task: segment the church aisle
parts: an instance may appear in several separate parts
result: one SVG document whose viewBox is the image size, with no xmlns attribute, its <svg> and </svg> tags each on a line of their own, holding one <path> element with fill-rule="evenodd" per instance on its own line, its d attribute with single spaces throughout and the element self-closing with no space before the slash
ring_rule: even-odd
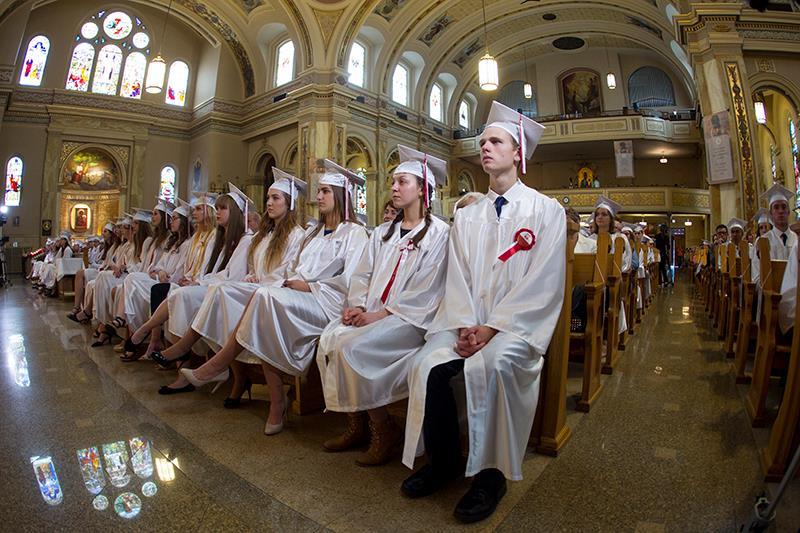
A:
<svg viewBox="0 0 800 533">
<path fill-rule="evenodd" d="M 218 530 L 332 530 L 336 531 L 433 530 L 463 530 L 450 513 L 467 483 L 458 483 L 432 498 L 413 502 L 401 496 L 397 487 L 408 472 L 397 460 L 384 467 L 367 469 L 353 465 L 354 453 L 323 454 L 320 443 L 340 428 L 341 419 L 334 415 L 292 416 L 286 432 L 272 438 L 261 435 L 266 408 L 264 387 L 254 387 L 254 400 L 233 411 L 222 408 L 227 386 L 211 397 L 208 390 L 167 398 L 154 394 L 158 387 L 172 380 L 172 373 L 156 371 L 150 362 L 122 364 L 110 348 L 88 349 L 89 331 L 63 318 L 70 306 L 57 300 L 40 298 L 22 283 L 0 294 L 5 319 L 0 326 L 0 341 L 8 368 L 2 378 L 0 427 L 6 452 L 0 458 L 6 497 L 0 503 L 0 513 L 12 530 L 55 529 Z M 701 314 L 692 306 L 688 287 L 680 286 L 672 292 L 659 294 L 613 376 L 607 377 L 602 396 L 589 415 L 569 414 L 574 436 L 556 460 L 530 453 L 524 464 L 525 481 L 513 484 L 494 517 L 469 529 L 536 531 L 731 531 L 749 515 L 749 506 L 762 484 L 755 443 L 733 381 Z M 132 471 L 140 462 L 128 460 L 128 483 L 122 486 L 126 475 L 106 470 L 105 487 L 93 485 L 89 466 L 85 483 L 76 452 L 95 446 L 103 456 L 103 445 L 137 438 L 150 441 L 154 473 Z M 39 478 L 50 490 L 42 497 L 31 462 L 33 456 L 50 457 L 58 479 L 59 501 L 46 475 Z M 93 510 L 97 492 L 108 501 L 108 510 Z M 145 483 L 154 481 L 158 492 L 150 498 L 143 495 Z M 136 496 L 121 498 L 116 514 L 114 502 L 125 492 Z M 141 510 L 129 521 L 122 517 L 136 511 L 138 499 Z"/>
</svg>

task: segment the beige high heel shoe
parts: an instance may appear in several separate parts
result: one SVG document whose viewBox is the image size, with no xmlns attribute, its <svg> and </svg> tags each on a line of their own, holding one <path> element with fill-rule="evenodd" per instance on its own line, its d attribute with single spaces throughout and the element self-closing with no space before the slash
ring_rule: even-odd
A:
<svg viewBox="0 0 800 533">
<path fill-rule="evenodd" d="M 270 436 L 276 435 L 282 431 L 284 426 L 284 423 L 287 417 L 289 404 L 288 397 L 288 391 L 284 390 L 283 393 L 283 397 L 284 403 L 282 416 L 281 421 L 277 424 L 269 424 L 268 417 L 264 427 L 264 434 Z"/>
</svg>

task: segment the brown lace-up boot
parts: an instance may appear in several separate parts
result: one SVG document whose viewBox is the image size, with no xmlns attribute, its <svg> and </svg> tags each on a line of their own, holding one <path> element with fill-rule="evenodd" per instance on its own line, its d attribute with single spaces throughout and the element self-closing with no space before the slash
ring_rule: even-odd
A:
<svg viewBox="0 0 800 533">
<path fill-rule="evenodd" d="M 357 413 L 348 413 L 348 419 L 347 426 L 344 433 L 334 438 L 329 439 L 323 443 L 323 448 L 329 452 L 336 452 L 343 451 L 365 444 L 369 441 L 369 437 L 367 425 L 367 415 L 363 412 Z"/>
<path fill-rule="evenodd" d="M 393 456 L 396 448 L 403 436 L 403 432 L 389 417 L 385 421 L 376 423 L 370 420 L 369 424 L 370 436 L 370 445 L 368 450 L 357 457 L 356 463 L 361 466 L 376 466 L 384 464 L 390 460 Z"/>
</svg>

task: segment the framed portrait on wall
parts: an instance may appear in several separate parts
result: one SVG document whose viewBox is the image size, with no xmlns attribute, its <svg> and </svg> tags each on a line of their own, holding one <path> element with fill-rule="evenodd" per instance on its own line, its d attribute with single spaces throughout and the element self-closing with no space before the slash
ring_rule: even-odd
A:
<svg viewBox="0 0 800 533">
<path fill-rule="evenodd" d="M 597 115 L 602 112 L 602 98 L 600 77 L 598 73 L 592 70 L 584 69 L 577 69 L 566 73 L 561 78 L 560 88 L 564 114 Z"/>
<path fill-rule="evenodd" d="M 91 226 L 92 211 L 89 205 L 82 203 L 74 204 L 70 211 L 70 229 L 75 233 L 84 233 L 88 231 Z"/>
</svg>

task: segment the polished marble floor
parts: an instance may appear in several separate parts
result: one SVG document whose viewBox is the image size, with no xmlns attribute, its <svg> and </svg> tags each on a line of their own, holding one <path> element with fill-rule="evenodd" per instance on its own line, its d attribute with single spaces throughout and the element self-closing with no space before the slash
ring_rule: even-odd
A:
<svg viewBox="0 0 800 533">
<path fill-rule="evenodd" d="M 340 429 L 343 419 L 330 413 L 291 418 L 284 433 L 270 438 L 261 433 L 266 414 L 265 389 L 255 386 L 252 399 L 237 410 L 222 409 L 226 386 L 211 397 L 209 390 L 165 398 L 155 391 L 174 377 L 146 361 L 123 365 L 109 347 L 91 349 L 89 331 L 65 319 L 69 304 L 41 297 L 21 282 L 0 292 L 0 347 L 7 366 L 0 379 L 1 531 L 133 530 L 138 531 L 244 531 L 248 530 L 439 531 L 466 529 L 452 518 L 452 509 L 467 485 L 466 480 L 429 499 L 414 502 L 401 497 L 398 486 L 409 472 L 397 461 L 384 467 L 367 469 L 354 466 L 352 453 L 327 454 L 320 451 L 320 442 Z M 639 532 L 734 531 L 749 518 L 754 497 L 763 490 L 756 445 L 764 436 L 750 430 L 740 396 L 706 321 L 686 287 L 661 293 L 612 376 L 605 377 L 603 395 L 589 414 L 569 413 L 573 437 L 558 459 L 529 454 L 524 464 L 525 481 L 510 484 L 509 492 L 492 518 L 468 529 L 520 531 L 635 531 Z M 800 523 L 796 482 L 773 530 L 794 531 Z M 570 392 L 580 390 L 580 367 L 571 368 Z"/>
</svg>

